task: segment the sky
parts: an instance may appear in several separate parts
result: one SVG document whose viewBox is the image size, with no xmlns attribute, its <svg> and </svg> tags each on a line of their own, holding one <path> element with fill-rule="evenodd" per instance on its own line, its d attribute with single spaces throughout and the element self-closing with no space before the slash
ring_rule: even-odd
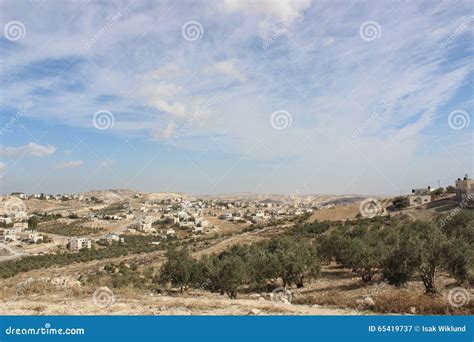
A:
<svg viewBox="0 0 474 342">
<path fill-rule="evenodd" d="M 474 171 L 473 90 L 473 51 L 474 5 L 472 1 L 249 1 L 124 1 L 0 0 L 0 119 L 0 192 L 65 193 L 122 188 L 144 191 L 202 194 L 240 193 L 400 195 L 420 187 L 454 184 L 454 180 Z"/>
</svg>

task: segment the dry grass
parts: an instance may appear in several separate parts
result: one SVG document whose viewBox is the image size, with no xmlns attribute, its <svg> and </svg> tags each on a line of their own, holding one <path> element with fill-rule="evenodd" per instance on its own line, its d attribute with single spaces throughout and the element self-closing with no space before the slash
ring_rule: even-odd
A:
<svg viewBox="0 0 474 342">
<path fill-rule="evenodd" d="M 359 205 L 357 202 L 356 204 L 352 204 L 344 206 L 337 207 L 330 209 L 324 209 L 316 210 L 311 216 L 309 222 L 319 221 L 323 221 L 327 220 L 332 221 L 336 221 L 348 219 L 354 219 L 359 212 Z"/>
<path fill-rule="evenodd" d="M 425 315 L 469 315 L 474 313 L 474 304 L 472 301 L 464 306 L 456 308 L 451 306 L 448 301 L 446 294 L 428 295 L 427 294 L 414 292 L 407 289 L 399 289 L 389 292 L 380 294 L 375 300 L 376 304 L 373 309 L 375 312 L 384 313 L 413 313 Z"/>
<path fill-rule="evenodd" d="M 433 315 L 470 315 L 474 314 L 474 304 L 472 300 L 466 305 L 457 308 L 450 305 L 448 301 L 448 291 L 444 289 L 435 295 L 429 295 L 425 294 L 418 284 L 412 284 L 405 288 L 397 288 L 386 284 L 382 289 L 377 290 L 376 286 L 366 286 L 358 286 L 355 284 L 345 286 L 345 290 L 341 290 L 341 285 L 338 289 L 319 291 L 312 291 L 306 295 L 298 296 L 294 297 L 293 304 L 330 306 L 342 308 L 349 308 L 369 312 L 385 314 L 410 314 Z M 367 302 L 363 300 L 368 297 L 374 302 Z"/>
</svg>

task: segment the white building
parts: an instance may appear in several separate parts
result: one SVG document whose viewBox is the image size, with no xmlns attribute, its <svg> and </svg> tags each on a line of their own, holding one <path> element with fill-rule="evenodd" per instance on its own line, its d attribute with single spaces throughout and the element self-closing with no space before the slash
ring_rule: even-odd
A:
<svg viewBox="0 0 474 342">
<path fill-rule="evenodd" d="M 204 228 L 209 226 L 209 221 L 208 221 L 200 218 L 196 220 L 197 227 L 198 226 Z"/>
<path fill-rule="evenodd" d="M 120 235 L 116 233 L 109 233 L 103 238 L 109 242 L 120 242 L 118 241 L 124 242 L 124 239 L 120 237 Z"/>
<path fill-rule="evenodd" d="M 149 215 L 146 216 L 138 222 L 138 225 L 137 230 L 141 232 L 152 232 L 153 230 L 153 223 L 158 220 L 157 219 L 156 217 Z"/>
<path fill-rule="evenodd" d="M 35 243 L 43 240 L 43 236 L 36 232 L 28 231 L 30 232 L 25 232 L 21 233 L 20 238 L 20 240 L 26 242 Z"/>
<path fill-rule="evenodd" d="M 431 201 L 431 196 L 429 195 L 410 195 L 409 197 L 408 195 L 409 205 L 410 206 L 415 206 L 430 203 Z"/>
<path fill-rule="evenodd" d="M 10 217 L 0 217 L 0 222 L 7 224 L 10 224 L 12 222 L 12 218 Z"/>
<path fill-rule="evenodd" d="M 18 228 L 12 228 L 8 229 L 3 229 L 3 235 L 1 235 L 0 241 L 4 242 L 15 241 L 19 239 L 21 234 L 21 232 L 22 230 Z"/>
<path fill-rule="evenodd" d="M 81 237 L 72 237 L 69 241 L 69 249 L 72 251 L 78 251 L 84 248 L 90 249 L 91 247 L 91 240 L 87 239 L 89 238 Z"/>
</svg>

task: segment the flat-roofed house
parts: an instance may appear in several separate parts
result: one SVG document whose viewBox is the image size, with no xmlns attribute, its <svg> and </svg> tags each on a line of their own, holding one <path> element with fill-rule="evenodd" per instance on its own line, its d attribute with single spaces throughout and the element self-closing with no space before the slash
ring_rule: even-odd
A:
<svg viewBox="0 0 474 342">
<path fill-rule="evenodd" d="M 470 208 L 474 208 L 474 180 L 469 178 L 467 173 L 463 179 L 458 178 L 455 183 L 456 193 L 456 198 L 465 206 Z"/>
<path fill-rule="evenodd" d="M 69 241 L 69 249 L 72 251 L 78 251 L 84 248 L 90 249 L 91 247 L 91 240 L 87 238 L 83 237 L 72 237 Z"/>
<path fill-rule="evenodd" d="M 431 188 L 429 185 L 427 188 L 413 189 L 412 190 L 412 194 L 408 196 L 409 206 L 415 206 L 430 203 L 432 199 L 431 198 Z"/>
</svg>

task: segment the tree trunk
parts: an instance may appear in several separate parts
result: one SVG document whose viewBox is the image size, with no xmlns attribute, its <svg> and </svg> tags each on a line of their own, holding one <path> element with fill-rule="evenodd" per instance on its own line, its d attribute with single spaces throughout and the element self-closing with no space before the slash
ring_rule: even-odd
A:
<svg viewBox="0 0 474 342">
<path fill-rule="evenodd" d="M 436 290 L 435 283 L 435 269 L 433 268 L 434 269 L 425 270 L 421 270 L 420 273 L 421 278 L 425 287 L 425 293 L 429 294 L 433 294 L 437 292 Z"/>
<path fill-rule="evenodd" d="M 300 277 L 296 284 L 297 288 L 301 288 L 305 286 L 304 285 L 303 281 L 304 277 Z"/>
<path fill-rule="evenodd" d="M 364 282 L 368 282 L 372 279 L 373 273 L 371 269 L 366 269 L 364 273 L 362 273 L 362 279 Z"/>
</svg>

